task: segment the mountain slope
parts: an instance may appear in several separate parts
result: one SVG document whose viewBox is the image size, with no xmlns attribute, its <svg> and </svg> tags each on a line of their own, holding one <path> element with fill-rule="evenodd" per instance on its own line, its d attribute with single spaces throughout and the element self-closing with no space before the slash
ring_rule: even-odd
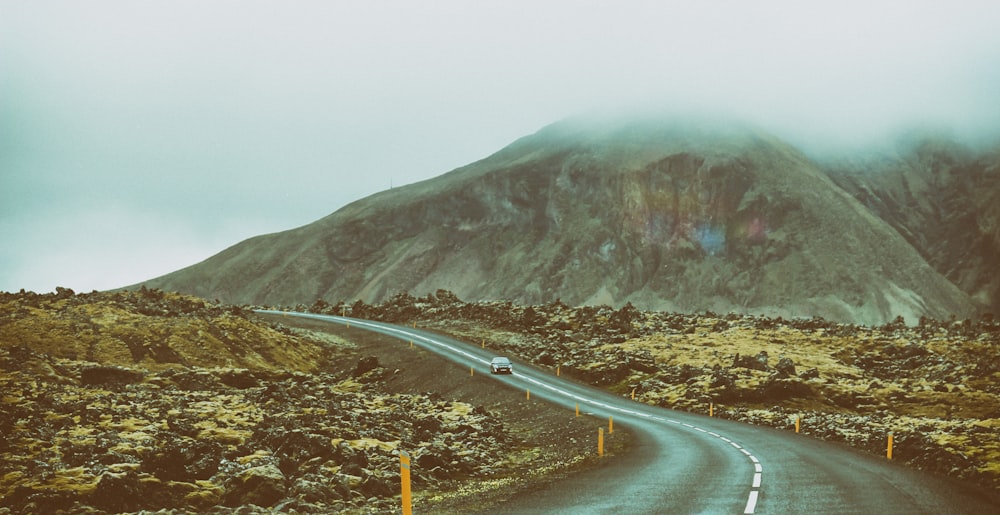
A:
<svg viewBox="0 0 1000 515">
<path fill-rule="evenodd" d="M 842 160 L 828 166 L 831 178 L 899 232 L 937 270 L 971 296 L 983 310 L 1000 314 L 1000 276 L 994 271 L 1000 260 L 1000 153 L 995 152 L 978 155 L 941 136 L 923 136 L 899 144 L 896 150 L 858 160 Z"/>
<path fill-rule="evenodd" d="M 558 298 L 569 304 L 634 304 L 642 308 L 687 311 L 735 311 L 787 316 L 817 316 L 853 322 L 879 323 L 896 318 L 967 316 L 974 311 L 969 298 L 927 264 L 899 234 L 840 187 L 803 154 L 771 136 L 751 128 L 725 123 L 654 118 L 637 119 L 567 119 L 519 140 L 494 155 L 434 179 L 380 193 L 351 204 L 310 225 L 245 241 L 198 264 L 144 284 L 239 303 L 310 303 L 316 299 L 378 301 L 403 290 L 419 295 L 444 287 L 467 299 L 507 299 L 524 303 L 539 303 Z"/>
</svg>

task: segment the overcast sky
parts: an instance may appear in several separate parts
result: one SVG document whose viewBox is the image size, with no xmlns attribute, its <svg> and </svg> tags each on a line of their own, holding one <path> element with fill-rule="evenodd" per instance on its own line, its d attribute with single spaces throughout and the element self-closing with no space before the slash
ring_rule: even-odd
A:
<svg viewBox="0 0 1000 515">
<path fill-rule="evenodd" d="M 52 291 L 57 285 L 85 291 L 126 286 L 193 264 L 250 236 L 302 226 L 379 190 L 430 178 L 485 156 L 553 121 L 585 111 L 638 105 L 703 109 L 749 118 L 789 139 L 854 145 L 913 124 L 938 125 L 965 136 L 1000 126 L 1000 1 L 803 2 L 733 1 L 356 1 L 0 1 L 0 291 Z"/>
</svg>

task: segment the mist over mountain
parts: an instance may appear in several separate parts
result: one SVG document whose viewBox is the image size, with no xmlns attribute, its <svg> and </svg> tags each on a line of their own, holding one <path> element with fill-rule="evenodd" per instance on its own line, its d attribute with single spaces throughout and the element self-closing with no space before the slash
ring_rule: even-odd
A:
<svg viewBox="0 0 1000 515">
<path fill-rule="evenodd" d="M 945 263 L 962 251 L 944 249 L 969 243 L 953 228 L 969 222 L 944 216 L 934 231 L 916 231 L 938 200 L 923 199 L 931 188 L 912 188 L 905 203 L 893 195 L 891 172 L 865 175 L 868 166 L 820 165 L 782 140 L 751 126 L 726 121 L 667 117 L 624 118 L 593 116 L 567 119 L 520 139 L 489 157 L 429 180 L 385 191 L 355 202 L 314 223 L 288 231 L 251 238 L 200 263 L 142 284 L 237 303 L 274 304 L 312 303 L 315 299 L 377 302 L 404 290 L 418 296 L 444 288 L 467 300 L 503 299 L 532 305 L 558 299 L 567 304 L 631 304 L 650 310 L 738 312 L 880 324 L 895 318 L 970 316 L 995 300 L 996 287 L 988 285 L 989 240 L 996 244 L 996 223 L 978 231 L 984 251 L 967 266 L 950 268 Z M 948 194 L 948 205 L 961 203 L 963 188 Z M 984 219 L 997 214 L 985 198 L 981 207 Z M 911 210 L 910 199 L 922 206 Z"/>
</svg>

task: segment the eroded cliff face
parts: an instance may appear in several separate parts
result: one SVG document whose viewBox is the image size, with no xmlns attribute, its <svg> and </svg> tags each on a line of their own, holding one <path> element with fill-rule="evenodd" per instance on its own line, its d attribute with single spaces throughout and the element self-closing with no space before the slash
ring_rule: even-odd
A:
<svg viewBox="0 0 1000 515">
<path fill-rule="evenodd" d="M 434 179 L 373 195 L 305 227 L 244 242 L 196 266 L 150 281 L 146 284 L 234 302 L 282 304 L 309 303 L 316 299 L 379 301 L 404 290 L 418 295 L 444 288 L 470 299 L 502 299 L 531 304 L 558 299 L 573 304 L 633 304 L 642 308 L 694 312 L 707 310 L 825 318 L 862 323 L 882 323 L 900 316 L 915 322 L 920 316 L 965 318 L 976 311 L 968 296 L 931 267 L 897 231 L 837 185 L 806 156 L 773 137 L 745 127 L 691 126 L 663 119 L 596 126 L 571 120 L 550 126 L 485 159 Z"/>
<path fill-rule="evenodd" d="M 828 165 L 830 175 L 837 183 L 895 229 L 939 272 L 972 297 L 980 310 L 1000 314 L 1000 275 L 994 272 L 1000 260 L 1000 151 L 979 154 L 945 139 L 928 137 L 900 143 L 896 149 L 862 159 L 836 161 Z"/>
</svg>

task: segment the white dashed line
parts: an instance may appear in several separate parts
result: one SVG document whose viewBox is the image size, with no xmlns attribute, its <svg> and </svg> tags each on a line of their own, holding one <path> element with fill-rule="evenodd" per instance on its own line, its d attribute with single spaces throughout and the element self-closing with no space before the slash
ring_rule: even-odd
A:
<svg viewBox="0 0 1000 515">
<path fill-rule="evenodd" d="M 758 490 L 754 490 L 750 492 L 745 509 L 744 514 L 754 514 L 756 506 L 758 497 Z"/>
</svg>

